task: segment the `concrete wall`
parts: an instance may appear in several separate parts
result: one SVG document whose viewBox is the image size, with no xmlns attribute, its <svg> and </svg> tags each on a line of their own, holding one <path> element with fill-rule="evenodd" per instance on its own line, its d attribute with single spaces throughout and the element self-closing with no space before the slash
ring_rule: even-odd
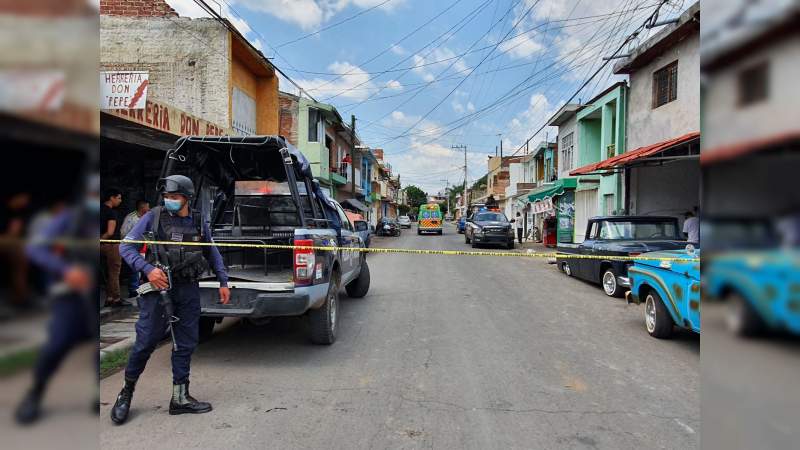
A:
<svg viewBox="0 0 800 450">
<path fill-rule="evenodd" d="M 630 75 L 630 84 L 628 108 L 628 122 L 626 151 L 667 140 L 700 129 L 700 80 L 699 33 L 686 38 L 646 65 Z M 676 60 L 678 61 L 678 76 L 677 99 L 654 109 L 652 96 L 653 80 L 653 73 Z"/>
<path fill-rule="evenodd" d="M 230 126 L 229 98 L 228 94 L 230 71 L 229 57 L 230 39 L 228 30 L 213 19 L 194 19 L 174 17 L 131 17 L 100 15 L 100 70 L 148 70 L 150 77 L 149 96 L 174 106 L 188 113 L 225 127 Z"/>
<path fill-rule="evenodd" d="M 798 129 L 797 106 L 800 102 L 800 90 L 796 87 L 800 76 L 800 36 L 796 35 L 769 48 L 761 49 L 755 54 L 746 56 L 717 72 L 705 74 L 706 79 L 704 100 L 703 149 L 709 149 L 738 142 L 768 137 Z M 765 61 L 769 63 L 768 100 L 743 107 L 739 105 L 738 76 L 741 70 Z"/>
<path fill-rule="evenodd" d="M 685 160 L 661 166 L 631 168 L 630 175 L 630 210 L 632 214 L 653 215 L 665 215 L 678 217 L 682 227 L 683 213 L 699 206 L 701 173 L 698 161 L 694 160 Z"/>
</svg>

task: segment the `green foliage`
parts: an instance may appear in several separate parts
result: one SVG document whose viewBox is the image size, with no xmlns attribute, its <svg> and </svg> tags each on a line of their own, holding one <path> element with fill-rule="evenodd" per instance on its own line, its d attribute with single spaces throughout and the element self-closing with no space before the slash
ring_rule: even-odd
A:
<svg viewBox="0 0 800 450">
<path fill-rule="evenodd" d="M 427 203 L 427 194 L 415 185 L 410 185 L 405 188 L 409 206 L 418 208 L 421 205 Z"/>
</svg>

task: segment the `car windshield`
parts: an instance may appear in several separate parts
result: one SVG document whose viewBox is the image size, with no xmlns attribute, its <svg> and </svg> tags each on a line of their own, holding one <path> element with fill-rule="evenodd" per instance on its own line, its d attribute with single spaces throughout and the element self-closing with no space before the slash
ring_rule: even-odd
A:
<svg viewBox="0 0 800 450">
<path fill-rule="evenodd" d="M 503 214 L 499 213 L 480 213 L 476 215 L 475 221 L 482 221 L 480 222 L 489 221 L 506 222 L 507 220 Z"/>
<path fill-rule="evenodd" d="M 622 240 L 623 239 L 682 239 L 678 231 L 677 224 L 675 221 L 663 220 L 665 221 L 603 221 L 600 229 L 599 236 L 600 239 Z"/>
</svg>

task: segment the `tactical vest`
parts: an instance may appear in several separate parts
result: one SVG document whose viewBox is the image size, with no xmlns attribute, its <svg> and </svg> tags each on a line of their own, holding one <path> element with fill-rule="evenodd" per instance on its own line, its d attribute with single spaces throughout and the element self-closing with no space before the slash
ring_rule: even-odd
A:
<svg viewBox="0 0 800 450">
<path fill-rule="evenodd" d="M 158 263 L 168 267 L 172 272 L 173 281 L 180 282 L 196 282 L 203 274 L 209 270 L 209 265 L 206 257 L 209 247 L 197 246 L 169 245 L 158 245 L 155 253 L 152 246 L 148 246 L 146 258 L 149 263 L 153 264 Z M 200 214 L 192 214 L 192 223 L 188 226 L 180 217 L 172 215 L 162 207 L 158 206 L 153 209 L 154 216 L 152 225 L 155 241 L 190 242 L 204 242 L 203 229 L 201 222 Z M 156 262 L 156 252 L 158 257 Z"/>
</svg>

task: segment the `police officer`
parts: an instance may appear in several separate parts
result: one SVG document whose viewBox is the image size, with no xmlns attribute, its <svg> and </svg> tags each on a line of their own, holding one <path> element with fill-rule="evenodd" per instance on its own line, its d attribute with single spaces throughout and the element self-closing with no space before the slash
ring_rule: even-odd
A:
<svg viewBox="0 0 800 450">
<path fill-rule="evenodd" d="M 210 403 L 198 401 L 189 394 L 190 359 L 199 339 L 200 297 L 198 279 L 210 266 L 220 283 L 219 296 L 222 304 L 229 303 L 230 292 L 227 286 L 227 273 L 217 247 L 174 245 L 160 245 L 154 250 L 152 245 L 148 245 L 146 256 L 141 257 L 138 244 L 121 244 L 120 254 L 134 272 L 142 272 L 156 289 L 168 289 L 174 306 L 175 320 L 167 317 L 158 292 L 152 292 L 142 295 L 139 299 L 140 315 L 136 325 L 136 340 L 126 367 L 124 385 L 111 411 L 111 418 L 114 423 L 121 424 L 127 419 L 136 382 L 143 371 L 147 361 L 164 334 L 168 320 L 171 320 L 177 349 L 172 352 L 173 390 L 169 408 L 169 414 L 202 413 L 212 411 Z M 159 181 L 159 190 L 164 199 L 163 206 L 156 207 L 143 216 L 134 228 L 124 238 L 128 240 L 141 240 L 145 237 L 151 237 L 156 241 L 196 242 L 211 242 L 210 229 L 199 213 L 190 211 L 190 203 L 195 194 L 193 182 L 183 175 L 172 175 Z M 172 273 L 172 286 L 165 271 L 168 266 Z"/>
</svg>

